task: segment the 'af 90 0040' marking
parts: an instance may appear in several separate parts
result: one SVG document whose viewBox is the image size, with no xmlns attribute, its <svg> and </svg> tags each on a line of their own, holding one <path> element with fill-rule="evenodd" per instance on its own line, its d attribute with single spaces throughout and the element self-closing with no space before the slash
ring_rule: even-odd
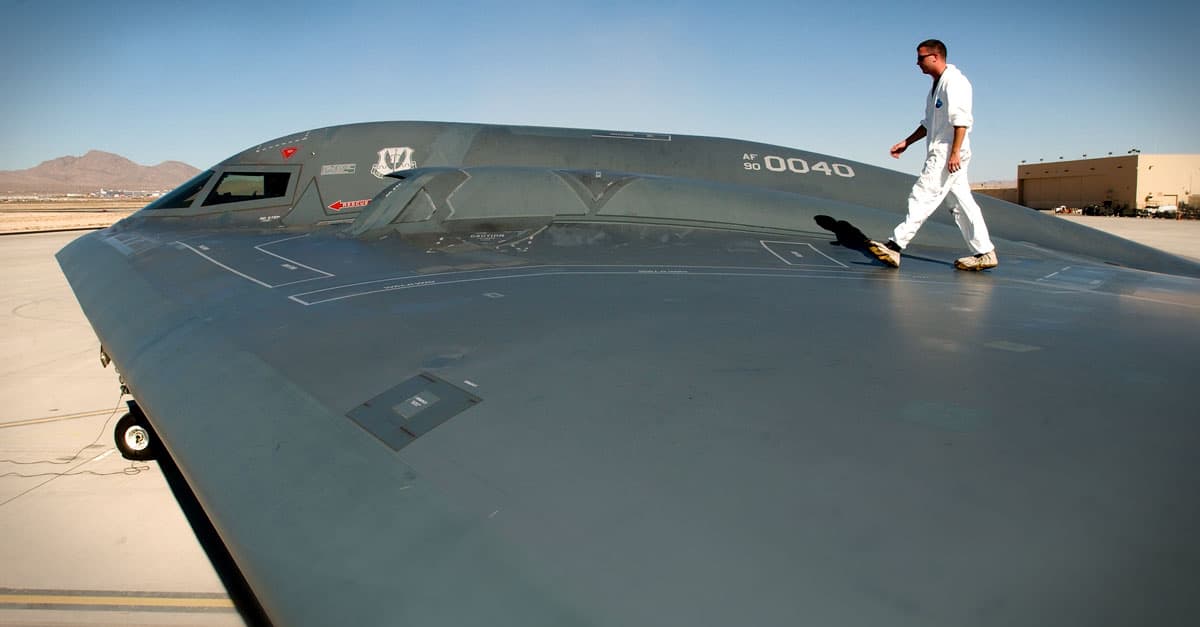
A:
<svg viewBox="0 0 1200 627">
<path fill-rule="evenodd" d="M 760 164 L 758 160 L 759 155 L 752 153 L 743 153 L 743 169 L 750 171 L 760 171 L 764 169 L 770 172 L 790 172 L 796 174 L 802 174 L 819 173 L 828 176 L 836 175 L 847 178 L 855 177 L 855 172 L 851 166 L 841 163 L 828 163 L 820 161 L 810 165 L 807 160 L 796 157 L 788 158 L 772 155 L 764 155 Z"/>
</svg>

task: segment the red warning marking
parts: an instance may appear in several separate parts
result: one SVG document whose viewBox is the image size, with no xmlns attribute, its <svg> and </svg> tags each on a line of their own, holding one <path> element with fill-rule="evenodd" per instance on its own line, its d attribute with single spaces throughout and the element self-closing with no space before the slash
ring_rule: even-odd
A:
<svg viewBox="0 0 1200 627">
<path fill-rule="evenodd" d="M 297 147 L 292 146 L 281 149 L 281 154 L 285 160 L 290 158 L 298 151 Z"/>
<path fill-rule="evenodd" d="M 368 205 L 370 201 L 368 198 L 363 200 L 347 201 L 344 202 L 340 200 L 328 205 L 328 208 L 335 211 L 339 211 L 345 208 L 353 208 L 362 207 Z"/>
</svg>

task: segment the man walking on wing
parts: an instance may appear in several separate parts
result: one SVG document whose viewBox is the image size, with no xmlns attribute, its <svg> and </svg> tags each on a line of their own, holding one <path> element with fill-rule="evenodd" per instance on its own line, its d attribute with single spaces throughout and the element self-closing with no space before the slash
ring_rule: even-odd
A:
<svg viewBox="0 0 1200 627">
<path fill-rule="evenodd" d="M 973 255 L 957 259 L 955 267 L 961 270 L 982 270 L 995 267 L 999 264 L 980 208 L 973 198 L 968 184 L 967 171 L 971 155 L 968 134 L 973 122 L 972 111 L 972 86 L 963 73 L 947 61 L 946 47 L 941 41 L 930 38 L 917 46 L 917 63 L 922 72 L 932 77 L 933 86 L 926 103 L 925 116 L 920 126 L 907 138 L 891 147 L 892 158 L 898 158 L 912 143 L 927 137 L 927 154 L 923 169 L 908 198 L 908 212 L 905 220 L 895 228 L 892 238 L 886 244 L 870 241 L 869 250 L 886 265 L 899 268 L 901 254 L 925 221 L 945 199 Z"/>
</svg>

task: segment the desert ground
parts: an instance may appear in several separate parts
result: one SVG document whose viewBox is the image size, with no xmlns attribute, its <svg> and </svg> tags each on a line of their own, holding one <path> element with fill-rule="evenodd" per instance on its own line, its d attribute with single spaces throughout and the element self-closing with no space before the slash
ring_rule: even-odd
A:
<svg viewBox="0 0 1200 627">
<path fill-rule="evenodd" d="M 154 199 L 147 198 L 95 199 L 91 198 L 67 198 L 62 199 L 27 201 L 0 201 L 0 234 L 41 232 L 63 230 L 79 230 L 91 228 L 104 228 L 136 211 Z"/>
</svg>

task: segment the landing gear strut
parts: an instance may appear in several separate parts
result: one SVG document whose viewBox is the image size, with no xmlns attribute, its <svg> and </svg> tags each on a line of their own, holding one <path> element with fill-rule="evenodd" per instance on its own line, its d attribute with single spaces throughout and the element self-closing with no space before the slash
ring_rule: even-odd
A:
<svg viewBox="0 0 1200 627">
<path fill-rule="evenodd" d="M 129 412 L 120 418 L 116 425 L 114 435 L 116 447 L 123 457 L 130 460 L 143 461 L 154 459 L 158 453 L 158 438 L 136 401 L 128 401 Z"/>
</svg>

